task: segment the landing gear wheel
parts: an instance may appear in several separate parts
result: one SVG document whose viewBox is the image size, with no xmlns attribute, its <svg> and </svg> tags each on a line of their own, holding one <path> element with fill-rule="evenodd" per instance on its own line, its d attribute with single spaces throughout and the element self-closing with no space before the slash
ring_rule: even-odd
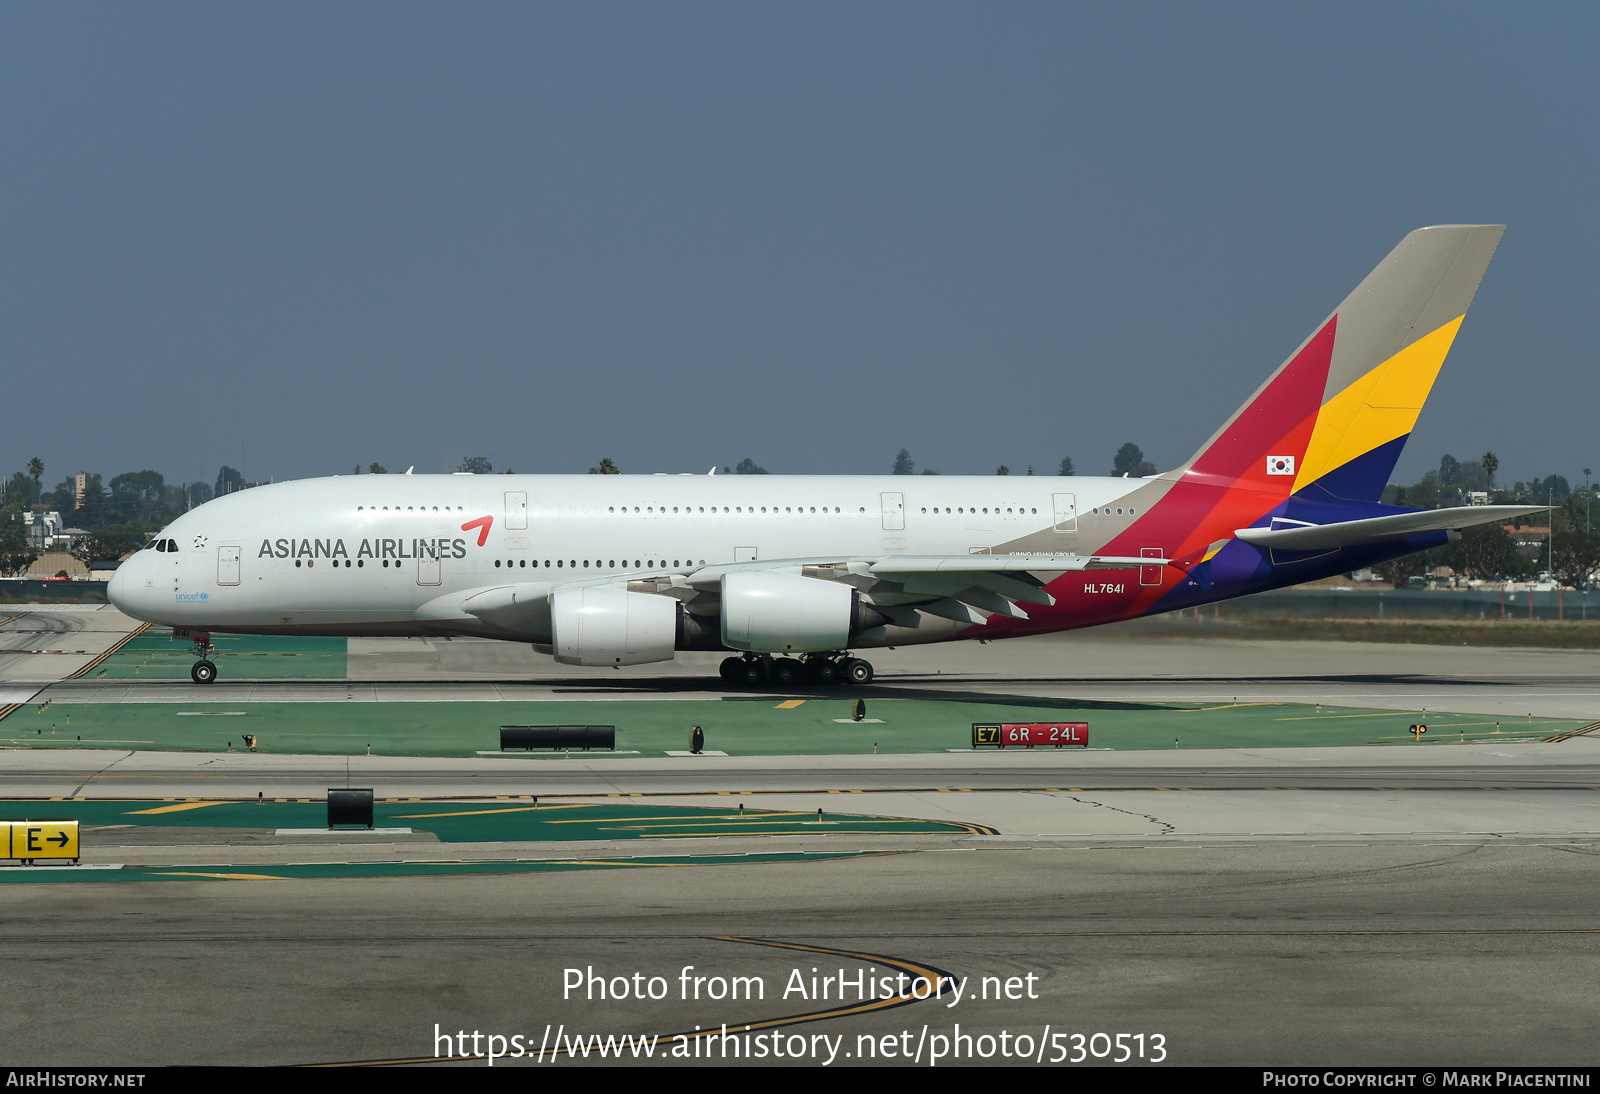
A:
<svg viewBox="0 0 1600 1094">
<path fill-rule="evenodd" d="M 841 670 L 837 662 L 825 659 L 818 659 L 811 662 L 808 667 L 813 682 L 819 686 L 828 687 L 834 686 L 840 683 L 842 678 Z"/>
<path fill-rule="evenodd" d="M 191 678 L 195 684 L 208 684 L 213 683 L 217 675 L 216 665 L 207 660 L 200 660 L 193 665 L 191 671 Z"/>
<path fill-rule="evenodd" d="M 740 678 L 739 674 L 744 661 L 737 657 L 730 657 L 723 660 L 719 667 L 719 675 L 724 682 L 731 685 L 739 682 Z"/>
<path fill-rule="evenodd" d="M 743 686 L 753 688 L 760 687 L 764 681 L 765 676 L 764 667 L 759 659 L 740 660 L 736 670 L 733 674 L 734 681 Z"/>
<path fill-rule="evenodd" d="M 775 685 L 784 688 L 792 687 L 799 678 L 801 665 L 789 658 L 780 658 L 773 662 L 770 678 Z"/>
<path fill-rule="evenodd" d="M 848 658 L 843 665 L 846 678 L 851 684 L 860 685 L 870 683 L 874 676 L 874 671 L 869 662 L 858 658 Z"/>
</svg>

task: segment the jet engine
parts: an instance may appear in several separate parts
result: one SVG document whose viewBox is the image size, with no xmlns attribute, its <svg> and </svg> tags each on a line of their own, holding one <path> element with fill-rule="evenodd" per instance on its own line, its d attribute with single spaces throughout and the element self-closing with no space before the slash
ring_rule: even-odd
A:
<svg viewBox="0 0 1600 1094">
<path fill-rule="evenodd" d="M 721 583 L 721 622 L 723 643 L 730 648 L 750 652 L 773 653 L 821 652 L 847 649 L 852 636 L 867 628 L 881 626 L 887 619 L 868 605 L 862 605 L 859 592 L 849 585 L 791 574 L 761 571 L 740 571 L 723 575 Z"/>
<path fill-rule="evenodd" d="M 609 587 L 558 589 L 551 598 L 552 643 L 555 659 L 562 664 L 593 666 L 633 665 L 673 659 L 678 631 L 679 602 L 673 598 Z"/>
</svg>

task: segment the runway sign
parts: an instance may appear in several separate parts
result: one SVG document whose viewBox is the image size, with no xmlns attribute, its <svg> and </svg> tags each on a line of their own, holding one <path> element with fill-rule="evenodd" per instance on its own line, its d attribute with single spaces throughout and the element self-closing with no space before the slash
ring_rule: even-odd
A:
<svg viewBox="0 0 1600 1094">
<path fill-rule="evenodd" d="M 1089 738 L 1087 722 L 1064 723 L 972 723 L 972 747 L 1022 747 L 1051 746 L 1059 748 L 1065 746 L 1087 747 Z"/>
<path fill-rule="evenodd" d="M 62 821 L 20 821 L 0 822 L 5 829 L 6 838 L 4 843 L 6 854 L 1 857 L 17 860 L 77 860 L 79 856 L 79 822 L 75 820 Z"/>
</svg>

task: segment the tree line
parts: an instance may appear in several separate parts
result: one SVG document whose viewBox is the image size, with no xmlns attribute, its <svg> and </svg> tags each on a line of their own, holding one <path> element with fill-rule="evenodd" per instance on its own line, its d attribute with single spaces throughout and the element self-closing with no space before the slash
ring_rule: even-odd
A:
<svg viewBox="0 0 1600 1094">
<path fill-rule="evenodd" d="M 118 474 L 107 483 L 101 473 L 85 473 L 81 500 L 74 474 L 47 490 L 43 485 L 44 464 L 36 457 L 4 483 L 0 501 L 0 575 L 14 576 L 28 570 L 40 553 L 27 542 L 25 515 L 30 509 L 60 512 L 66 525 L 87 531 L 70 553 L 84 563 L 120 557 L 144 545 L 149 537 L 191 507 L 248 485 L 238 470 L 224 465 L 214 482 L 168 483 L 162 473 L 149 469 Z"/>
</svg>

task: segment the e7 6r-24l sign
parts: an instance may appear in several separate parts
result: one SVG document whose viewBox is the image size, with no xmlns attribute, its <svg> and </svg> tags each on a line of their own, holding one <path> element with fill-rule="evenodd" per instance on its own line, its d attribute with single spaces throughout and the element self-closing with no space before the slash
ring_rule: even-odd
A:
<svg viewBox="0 0 1600 1094">
<path fill-rule="evenodd" d="M 1068 723 L 1028 723 L 972 724 L 972 748 L 990 746 L 999 748 L 1049 746 L 1058 747 L 1071 746 L 1088 747 L 1088 723 L 1072 722 Z"/>
</svg>

